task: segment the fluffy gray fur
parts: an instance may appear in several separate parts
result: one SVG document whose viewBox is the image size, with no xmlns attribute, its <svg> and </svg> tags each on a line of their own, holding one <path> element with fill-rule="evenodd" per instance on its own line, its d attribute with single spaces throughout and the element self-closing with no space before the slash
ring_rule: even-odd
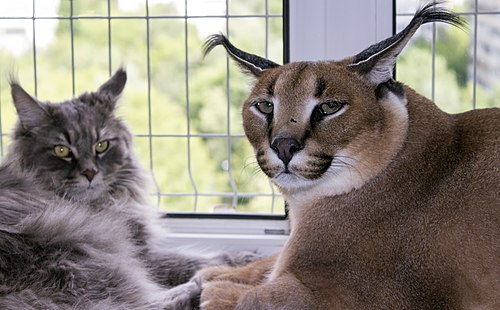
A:
<svg viewBox="0 0 500 310">
<path fill-rule="evenodd" d="M 206 266 L 223 264 L 234 265 L 249 262 L 256 257 L 250 253 L 229 254 L 225 253 L 208 257 L 183 254 L 161 245 L 167 236 L 161 224 L 146 202 L 146 179 L 132 151 L 132 136 L 125 123 L 114 115 L 116 103 L 126 83 L 126 72 L 121 69 L 95 92 L 83 94 L 77 98 L 57 104 L 39 101 L 25 92 L 17 82 L 11 82 L 12 95 L 19 118 L 8 153 L 0 169 L 0 309 L 190 309 L 201 291 L 197 280 L 188 281 L 196 271 Z M 56 157 L 55 146 L 66 146 L 70 151 L 67 157 Z M 96 152 L 96 146 L 104 141 L 109 144 L 104 152 Z"/>
</svg>

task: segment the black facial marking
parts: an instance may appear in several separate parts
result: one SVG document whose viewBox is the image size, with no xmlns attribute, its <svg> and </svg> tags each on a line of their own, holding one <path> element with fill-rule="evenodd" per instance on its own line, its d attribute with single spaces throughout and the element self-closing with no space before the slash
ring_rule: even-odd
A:
<svg viewBox="0 0 500 310">
<path fill-rule="evenodd" d="M 319 106 L 317 106 L 313 109 L 310 120 L 310 125 L 311 129 L 314 129 L 316 125 L 317 124 L 325 117 L 320 111 Z"/>
<path fill-rule="evenodd" d="M 277 80 L 277 78 L 273 78 L 270 82 L 268 86 L 267 87 L 267 93 L 270 97 L 274 96 L 274 90 Z"/>
<path fill-rule="evenodd" d="M 326 88 L 326 81 L 322 78 L 318 78 L 317 82 L 316 83 L 316 88 L 315 90 L 314 97 L 318 98 L 322 96 Z"/>
<path fill-rule="evenodd" d="M 307 129 L 304 134 L 304 135 L 302 139 L 302 143 L 305 144 L 308 139 L 310 138 L 311 134 L 311 130 Z"/>
<path fill-rule="evenodd" d="M 271 125 L 273 118 L 274 113 L 269 113 L 271 114 L 267 114 L 265 115 L 266 117 L 267 122 L 269 126 Z"/>
<path fill-rule="evenodd" d="M 309 65 L 309 63 L 305 62 L 299 64 L 296 72 L 291 82 L 291 86 L 294 90 L 298 85 L 297 85 L 301 79 L 302 74 L 303 74 Z"/>
<path fill-rule="evenodd" d="M 68 132 L 69 131 L 63 130 L 62 133 L 66 140 L 70 145 L 73 142 Z"/>
<path fill-rule="evenodd" d="M 273 128 L 272 124 L 269 124 L 268 129 L 268 141 L 272 141 L 272 134 Z"/>
</svg>

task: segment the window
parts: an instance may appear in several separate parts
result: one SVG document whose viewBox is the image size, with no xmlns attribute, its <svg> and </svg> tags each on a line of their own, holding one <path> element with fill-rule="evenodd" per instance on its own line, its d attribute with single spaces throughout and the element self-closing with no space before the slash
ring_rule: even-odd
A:
<svg viewBox="0 0 500 310">
<path fill-rule="evenodd" d="M 216 240 L 230 247 L 265 248 L 274 249 L 283 244 L 288 227 L 284 220 L 263 220 L 271 215 L 283 216 L 284 211 L 282 198 L 259 169 L 241 127 L 240 108 L 250 89 L 251 79 L 245 76 L 228 59 L 222 48 L 217 48 L 204 60 L 201 51 L 202 42 L 207 35 L 218 32 L 227 33 L 236 46 L 279 63 L 298 60 L 340 59 L 352 55 L 402 29 L 422 2 L 418 0 L 364 0 L 342 1 L 314 0 L 100 0 L 38 0 L 0 1 L 0 152 L 5 152 L 15 119 L 6 78 L 11 72 L 15 72 L 26 89 L 42 100 L 61 100 L 98 87 L 119 65 L 126 65 L 129 78 L 121 104 L 121 113 L 136 134 L 136 149 L 156 183 L 152 195 L 162 211 L 173 213 L 202 214 L 216 210 L 220 217 L 234 217 L 234 207 L 245 217 L 229 221 L 212 218 L 198 219 L 178 217 L 166 219 L 180 243 L 206 243 Z M 404 51 L 397 66 L 397 78 L 435 101 L 445 111 L 458 112 L 478 107 L 499 106 L 500 90 L 500 3 L 496 0 L 457 0 L 444 3 L 469 21 L 469 29 L 465 31 L 443 24 L 423 25 Z"/>
<path fill-rule="evenodd" d="M 135 150 L 139 153 L 143 166 L 149 169 L 154 182 L 153 195 L 162 212 L 233 212 L 236 205 L 240 213 L 284 215 L 284 203 L 263 173 L 259 171 L 251 148 L 244 135 L 240 117 L 241 104 L 249 90 L 250 82 L 235 66 L 230 65 L 222 48 L 216 49 L 203 60 L 202 43 L 208 35 L 220 32 L 227 34 L 237 46 L 271 58 L 282 64 L 284 60 L 284 6 L 282 0 L 120 0 L 97 1 L 58 0 L 42 1 L 20 0 L 1 2 L 0 7 L 0 60 L 3 65 L 0 83 L 1 140 L 0 147 L 2 155 L 8 144 L 8 133 L 12 128 L 16 119 L 15 110 L 12 106 L 6 77 L 13 71 L 27 90 L 42 100 L 60 101 L 96 88 L 121 65 L 126 65 L 129 77 L 119 112 L 131 127 L 135 135 Z"/>
</svg>

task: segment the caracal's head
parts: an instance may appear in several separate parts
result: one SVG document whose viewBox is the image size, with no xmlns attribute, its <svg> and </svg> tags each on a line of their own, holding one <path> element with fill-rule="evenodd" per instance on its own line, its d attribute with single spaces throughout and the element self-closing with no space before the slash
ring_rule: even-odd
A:
<svg viewBox="0 0 500 310">
<path fill-rule="evenodd" d="M 217 45 L 223 45 L 231 57 L 246 71 L 256 77 L 256 83 L 243 108 L 243 122 L 246 135 L 255 150 L 257 161 L 261 169 L 280 189 L 287 199 L 304 199 L 345 193 L 360 187 L 384 169 L 401 147 L 406 136 L 408 125 L 407 101 L 403 87 L 392 79 L 394 65 L 400 52 L 421 24 L 434 21 L 441 21 L 459 25 L 463 23 L 456 15 L 429 4 L 417 12 L 410 24 L 400 33 L 368 48 L 355 56 L 339 61 L 295 62 L 281 66 L 269 60 L 243 51 L 235 47 L 222 35 L 211 35 L 205 46 L 207 52 Z"/>
</svg>

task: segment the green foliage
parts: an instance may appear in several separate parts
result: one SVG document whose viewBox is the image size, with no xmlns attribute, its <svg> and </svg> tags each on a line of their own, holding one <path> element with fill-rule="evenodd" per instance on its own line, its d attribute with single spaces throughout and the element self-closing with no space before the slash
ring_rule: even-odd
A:
<svg viewBox="0 0 500 310">
<path fill-rule="evenodd" d="M 441 109 L 449 113 L 459 113 L 473 109 L 473 86 L 468 73 L 469 67 L 470 33 L 461 29 L 453 28 L 446 25 L 442 25 L 437 28 L 434 64 L 435 87 L 434 92 L 434 100 Z M 432 75 L 432 43 L 420 37 L 404 50 L 397 64 L 396 71 L 397 79 L 408 85 L 432 100 Z M 475 91 L 476 108 L 500 106 L 498 99 L 498 89 L 500 85 L 492 91 L 488 92 L 478 84 Z"/>
<path fill-rule="evenodd" d="M 238 210 L 244 212 L 268 212 L 272 204 L 276 213 L 283 213 L 282 198 L 272 196 L 273 189 L 268 180 L 258 167 L 251 147 L 244 136 L 241 118 L 241 108 L 254 80 L 231 64 L 227 70 L 228 59 L 222 48 L 216 49 L 203 60 L 201 50 L 203 39 L 194 20 L 181 18 L 139 18 L 146 13 L 145 7 L 139 7 L 134 11 L 119 11 L 116 0 L 111 0 L 111 12 L 113 16 L 128 17 L 112 19 L 109 28 L 107 18 L 82 18 L 73 20 L 73 30 L 68 19 L 60 19 L 56 32 L 56 39 L 46 46 L 36 46 L 37 98 L 57 102 L 96 88 L 119 66 L 124 65 L 128 73 L 128 81 L 118 111 L 138 136 L 135 140 L 135 148 L 145 168 L 151 169 L 154 180 L 151 192 L 173 194 L 158 196 L 161 209 L 171 211 L 192 211 L 196 204 L 197 210 L 210 212 L 213 206 L 220 203 L 233 204 L 233 191 L 249 195 L 237 198 Z M 461 112 L 472 108 L 472 85 L 467 76 L 469 36 L 466 32 L 438 27 L 435 67 L 436 84 L 435 101 L 447 112 Z M 278 63 L 282 63 L 283 48 L 281 38 L 283 29 L 281 16 L 267 18 L 269 33 L 266 38 L 266 19 L 249 17 L 232 17 L 229 21 L 230 36 L 235 45 L 252 53 L 265 56 Z M 398 63 L 397 78 L 430 98 L 432 95 L 432 50 L 429 42 L 421 40 L 407 48 Z M 23 55 L 14 56 L 0 49 L 0 60 L 4 77 L 14 70 L 25 89 L 35 94 L 33 50 L 29 48 Z M 83 1 L 61 1 L 57 15 L 64 17 L 71 16 L 71 3 L 73 16 L 107 16 L 107 2 L 95 0 Z M 282 14 L 282 0 L 253 0 L 249 1 L 230 1 L 230 15 L 265 14 L 266 10 L 271 14 Z M 0 116 L 3 133 L 13 127 L 16 118 L 6 81 L 0 80 Z M 477 86 L 477 107 L 499 106 L 500 86 L 488 93 Z M 173 5 L 157 4 L 149 6 L 150 15 L 183 16 Z M 263 197 L 248 197 L 253 193 L 264 193 Z M 3 137 L 3 150 L 9 138 Z M 193 196 L 195 192 L 201 194 L 196 201 Z M 74 81 L 72 75 L 73 62 L 75 70 Z M 16 68 L 7 67 L 14 62 Z M 74 54 L 70 48 L 73 42 Z"/>
<path fill-rule="evenodd" d="M 242 132 L 240 110 L 252 82 L 233 66 L 226 72 L 227 57 L 221 48 L 203 60 L 201 49 L 203 40 L 194 24 L 181 18 L 164 19 L 160 18 L 113 18 L 108 29 L 108 19 L 83 18 L 73 20 L 72 27 L 69 20 L 60 19 L 56 31 L 56 39 L 47 46 L 37 46 L 37 96 L 40 100 L 61 101 L 83 92 L 95 90 L 119 66 L 124 65 L 128 73 L 128 81 L 117 112 L 137 135 L 134 147 L 144 167 L 151 170 L 152 180 L 151 194 L 167 193 L 159 196 L 160 209 L 171 211 L 193 211 L 196 203 L 196 211 L 210 212 L 213 206 L 220 203 L 233 204 L 232 192 L 272 194 L 272 189 L 268 180 L 258 168 L 251 148 Z M 107 1 L 90 0 L 86 1 L 72 1 L 61 1 L 58 16 L 107 16 Z M 22 55 L 15 57 L 0 49 L 0 63 L 15 62 L 22 85 L 34 95 L 34 73 L 33 52 L 30 48 Z M 263 43 L 255 50 L 255 42 L 265 41 L 265 19 L 241 18 L 242 23 L 259 30 L 249 36 L 244 26 L 230 35 L 243 38 L 238 46 L 262 55 L 265 51 Z M 13 127 L 16 117 L 6 83 L 2 81 L 0 88 L 2 130 L 6 132 Z M 238 198 L 238 210 L 244 212 L 268 212 L 273 200 L 268 196 L 260 198 Z M 249 1 L 231 1 L 231 13 L 239 14 L 265 13 L 265 0 Z M 159 4 L 149 6 L 150 15 L 180 15 L 172 5 Z M 144 16 L 146 10 L 139 6 L 135 12 L 118 10 L 117 1 L 111 3 L 112 16 Z M 270 57 L 281 60 L 282 46 L 281 39 L 270 41 Z M 281 18 L 269 18 L 269 28 L 275 38 L 281 37 Z M 280 13 L 281 8 L 275 6 L 282 1 L 269 1 L 269 12 Z M 276 213 L 283 213 L 283 202 L 278 198 L 274 201 Z M 195 136 L 187 138 L 187 134 L 209 134 L 203 137 Z M 75 68 L 74 81 L 72 75 L 72 64 Z M 195 192 L 201 194 L 195 202 Z M 4 150 L 8 139 L 4 138 Z M 71 44 L 75 47 L 72 55 Z M 186 70 L 190 76 L 186 80 Z"/>
<path fill-rule="evenodd" d="M 457 83 L 461 88 L 467 83 L 467 73 L 468 69 L 467 67 L 469 55 L 468 54 L 470 43 L 469 33 L 460 29 L 452 29 L 444 30 L 445 28 L 439 26 L 437 34 L 436 54 L 442 56 L 446 60 L 447 68 L 455 73 Z"/>
<path fill-rule="evenodd" d="M 397 79 L 407 84 L 421 94 L 432 100 L 432 57 L 428 50 L 418 46 L 414 46 L 404 53 L 397 65 Z M 472 107 L 462 104 L 460 96 L 461 92 L 456 80 L 456 76 L 447 67 L 447 61 L 442 55 L 435 55 L 436 86 L 434 90 L 434 100 L 440 108 L 448 112 L 453 113 L 461 112 L 469 109 Z"/>
</svg>

